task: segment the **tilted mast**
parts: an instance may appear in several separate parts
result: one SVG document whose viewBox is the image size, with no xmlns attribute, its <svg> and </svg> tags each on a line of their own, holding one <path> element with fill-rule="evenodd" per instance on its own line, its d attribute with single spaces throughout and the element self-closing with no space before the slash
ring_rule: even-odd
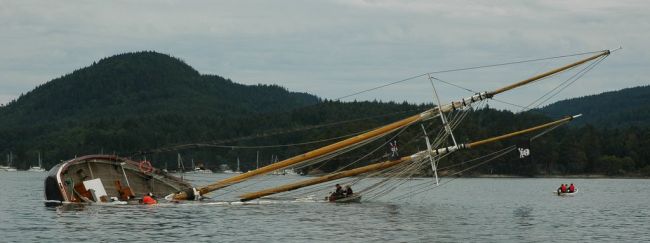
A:
<svg viewBox="0 0 650 243">
<path fill-rule="evenodd" d="M 421 151 L 409 156 L 405 156 L 393 161 L 386 161 L 345 171 L 335 173 L 285 185 L 278 187 L 240 195 L 241 201 L 247 201 L 270 195 L 293 190 L 338 179 L 359 175 L 364 173 L 386 169 L 406 162 L 417 161 L 426 157 L 428 153 L 440 155 L 460 150 L 474 148 L 486 144 L 524 134 L 559 125 L 570 121 L 580 116 L 580 115 L 571 116 L 555 121 L 534 127 L 494 137 L 470 143 L 456 145 L 444 148 L 434 149 L 427 151 Z"/>
<path fill-rule="evenodd" d="M 320 158 L 352 146 L 357 145 L 382 136 L 410 125 L 414 123 L 436 117 L 440 111 L 444 112 L 448 112 L 466 107 L 476 102 L 493 97 L 493 96 L 527 84 L 580 65 L 598 58 L 609 55 L 610 50 L 605 50 L 595 55 L 567 65 L 512 84 L 490 92 L 483 92 L 446 105 L 433 108 L 416 115 L 403 119 L 362 134 L 298 155 L 270 165 L 225 179 L 216 182 L 211 184 L 195 188 L 191 188 L 168 196 L 176 200 L 185 200 L 200 199 L 201 195 L 244 181 L 252 177 L 270 173 L 273 171 L 283 169 L 310 160 Z"/>
</svg>

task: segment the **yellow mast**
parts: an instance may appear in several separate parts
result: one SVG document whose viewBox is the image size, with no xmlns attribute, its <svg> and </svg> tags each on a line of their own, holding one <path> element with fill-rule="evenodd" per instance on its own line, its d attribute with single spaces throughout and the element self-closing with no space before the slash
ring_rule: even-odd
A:
<svg viewBox="0 0 650 243">
<path fill-rule="evenodd" d="M 595 55 L 553 70 L 549 71 L 490 92 L 483 92 L 446 105 L 433 108 L 416 115 L 404 119 L 373 130 L 369 132 L 352 137 L 300 155 L 295 156 L 273 164 L 216 182 L 211 184 L 196 188 L 192 188 L 167 196 L 176 200 L 185 200 L 200 199 L 201 195 L 244 181 L 252 177 L 269 173 L 273 171 L 286 168 L 311 159 L 319 158 L 343 149 L 381 136 L 387 134 L 414 123 L 434 117 L 439 113 L 437 109 L 441 109 L 442 112 L 448 112 L 453 110 L 460 109 L 471 104 L 494 96 L 504 92 L 569 69 L 585 63 L 595 59 L 609 55 L 609 50 L 605 50 Z"/>
<path fill-rule="evenodd" d="M 386 161 L 345 171 L 335 173 L 298 182 L 287 184 L 282 186 L 244 194 L 240 196 L 241 201 L 247 201 L 270 195 L 297 189 L 334 180 L 358 175 L 373 171 L 389 168 L 405 162 L 414 161 L 421 159 L 428 153 L 437 154 L 439 155 L 467 148 L 474 148 L 479 146 L 485 144 L 509 138 L 519 135 L 536 131 L 558 125 L 572 120 L 580 115 L 575 116 L 571 116 L 552 122 L 526 129 L 474 142 L 466 144 L 431 150 L 432 151 L 421 151 L 412 155 L 401 157 L 400 159 L 392 161 Z"/>
</svg>

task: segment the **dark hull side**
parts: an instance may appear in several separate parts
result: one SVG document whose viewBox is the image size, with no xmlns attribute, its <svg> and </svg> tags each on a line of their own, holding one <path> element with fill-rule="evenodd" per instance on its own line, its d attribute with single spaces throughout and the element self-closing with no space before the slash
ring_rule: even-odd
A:
<svg viewBox="0 0 650 243">
<path fill-rule="evenodd" d="M 141 197 L 150 192 L 160 198 L 172 193 L 191 188 L 191 184 L 183 181 L 179 178 L 170 175 L 158 169 L 154 169 L 150 172 L 141 170 L 138 162 L 116 156 L 102 155 L 89 155 L 70 160 L 59 164 L 50 169 L 44 183 L 45 205 L 59 205 L 65 203 L 79 203 L 88 202 L 87 191 L 83 191 L 83 182 L 88 180 L 99 179 L 103 185 L 108 198 L 116 197 L 121 199 L 124 195 L 124 188 L 128 188 L 131 194 L 136 198 Z"/>
</svg>

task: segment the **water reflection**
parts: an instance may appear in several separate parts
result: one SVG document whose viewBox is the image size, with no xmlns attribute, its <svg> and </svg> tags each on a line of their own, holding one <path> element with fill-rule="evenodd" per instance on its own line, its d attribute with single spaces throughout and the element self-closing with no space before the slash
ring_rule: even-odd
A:
<svg viewBox="0 0 650 243">
<path fill-rule="evenodd" d="M 532 215 L 533 208 L 528 206 L 523 206 L 515 208 L 514 213 L 513 213 L 517 223 L 520 226 L 525 226 L 523 227 L 533 226 L 533 223 L 534 219 Z"/>
</svg>

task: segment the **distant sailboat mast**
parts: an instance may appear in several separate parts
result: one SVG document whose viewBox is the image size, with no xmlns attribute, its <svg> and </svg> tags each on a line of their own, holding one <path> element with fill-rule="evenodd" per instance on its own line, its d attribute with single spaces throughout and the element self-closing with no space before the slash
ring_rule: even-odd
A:
<svg viewBox="0 0 650 243">
<path fill-rule="evenodd" d="M 236 172 L 241 172 L 240 167 L 240 160 L 238 156 L 237 159 L 237 168 Z"/>
<path fill-rule="evenodd" d="M 177 155 L 177 168 L 182 174 L 184 171 L 184 164 L 182 160 L 182 158 L 179 152 Z"/>
</svg>

